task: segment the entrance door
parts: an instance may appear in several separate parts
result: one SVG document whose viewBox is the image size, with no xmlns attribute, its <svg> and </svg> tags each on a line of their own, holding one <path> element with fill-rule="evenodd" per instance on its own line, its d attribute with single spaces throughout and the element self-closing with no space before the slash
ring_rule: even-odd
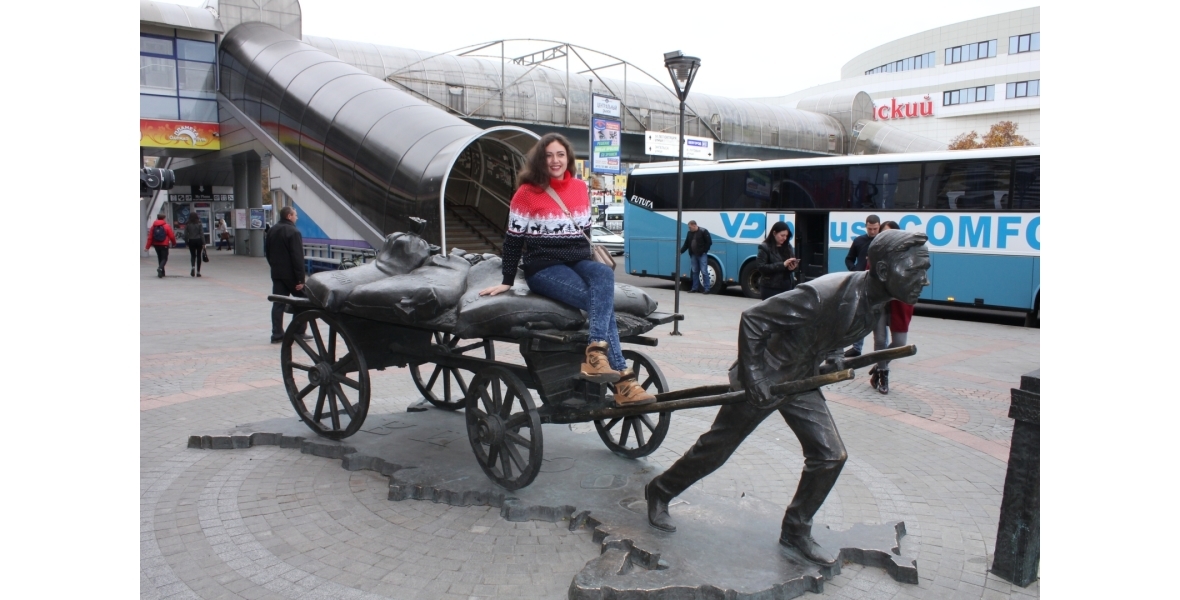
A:
<svg viewBox="0 0 1180 600">
<path fill-rule="evenodd" d="M 802 283 L 821 276 L 827 273 L 828 257 L 828 242 L 829 212 L 796 211 L 795 216 L 795 239 L 797 256 L 800 260 L 801 266 L 798 278 L 798 283 Z"/>
<path fill-rule="evenodd" d="M 211 215 L 211 208 L 199 208 L 201 207 L 195 209 L 201 222 L 204 235 L 205 244 L 209 246 L 211 239 L 212 224 Z"/>
</svg>

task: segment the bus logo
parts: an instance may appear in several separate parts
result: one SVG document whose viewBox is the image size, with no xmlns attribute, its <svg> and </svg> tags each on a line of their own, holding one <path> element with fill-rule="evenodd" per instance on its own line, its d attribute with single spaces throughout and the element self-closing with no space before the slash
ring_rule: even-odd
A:
<svg viewBox="0 0 1180 600">
<path fill-rule="evenodd" d="M 629 199 L 630 203 L 631 203 L 649 210 L 653 210 L 654 206 L 653 201 L 640 197 L 636 195 L 632 195 Z"/>
</svg>

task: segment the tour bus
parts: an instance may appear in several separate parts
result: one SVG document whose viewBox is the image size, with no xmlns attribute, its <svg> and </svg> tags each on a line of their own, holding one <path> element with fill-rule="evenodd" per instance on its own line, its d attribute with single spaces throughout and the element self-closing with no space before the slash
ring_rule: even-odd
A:
<svg viewBox="0 0 1180 600">
<path fill-rule="evenodd" d="M 927 233 L 932 266 L 922 302 L 1024 311 L 1029 325 L 1039 323 L 1039 229 L 1039 147 L 1006 148 L 898 154 L 770 160 L 696 161 L 684 165 L 682 241 L 690 219 L 709 230 L 713 241 L 707 260 L 714 292 L 737 282 L 748 297 L 760 298 L 755 260 L 758 247 L 775 221 L 785 221 L 793 233 L 794 248 L 800 260 L 800 282 L 847 269 L 844 262 L 854 237 L 865 233 L 865 219 L 870 213 L 898 223 L 902 229 Z M 635 167 L 627 181 L 625 270 L 633 275 L 673 279 L 676 258 L 677 164 L 666 163 Z M 687 255 L 681 259 L 681 277 L 688 277 Z"/>
</svg>

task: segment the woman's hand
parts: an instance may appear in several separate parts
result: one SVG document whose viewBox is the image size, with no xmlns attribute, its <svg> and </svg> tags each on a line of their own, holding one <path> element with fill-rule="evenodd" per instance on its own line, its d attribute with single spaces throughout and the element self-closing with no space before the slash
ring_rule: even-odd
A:
<svg viewBox="0 0 1180 600">
<path fill-rule="evenodd" d="M 479 293 L 480 296 L 494 296 L 509 290 L 512 287 L 509 285 L 501 284 L 495 286 L 489 287 L 482 290 Z"/>
<path fill-rule="evenodd" d="M 799 261 L 797 258 L 791 258 L 784 261 L 784 265 L 786 266 L 788 270 L 794 270 L 797 268 Z"/>
</svg>

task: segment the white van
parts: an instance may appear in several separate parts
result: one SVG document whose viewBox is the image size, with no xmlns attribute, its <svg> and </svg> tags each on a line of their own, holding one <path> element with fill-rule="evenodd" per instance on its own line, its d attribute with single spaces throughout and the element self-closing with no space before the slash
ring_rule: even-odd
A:
<svg viewBox="0 0 1180 600">
<path fill-rule="evenodd" d="M 606 228 L 614 232 L 619 232 L 623 231 L 623 213 L 624 209 L 622 203 L 609 205 L 606 209 L 605 216 L 605 224 Z"/>
</svg>

